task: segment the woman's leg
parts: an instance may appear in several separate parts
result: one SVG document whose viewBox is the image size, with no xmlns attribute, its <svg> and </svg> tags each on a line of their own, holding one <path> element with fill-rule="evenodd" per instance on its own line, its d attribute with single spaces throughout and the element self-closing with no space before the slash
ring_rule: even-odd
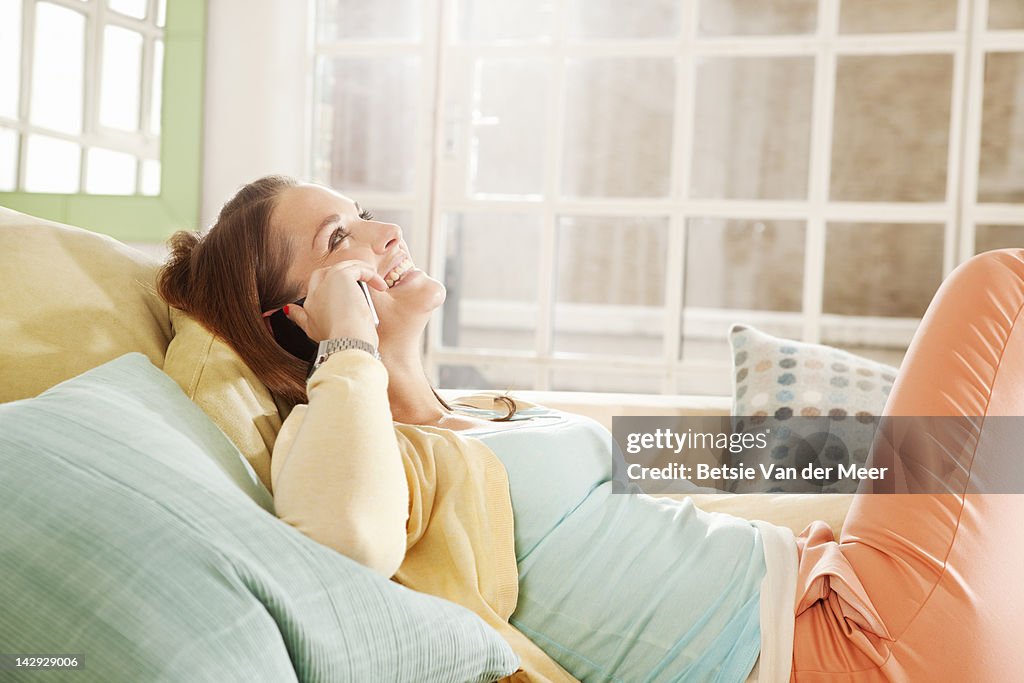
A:
<svg viewBox="0 0 1024 683">
<path fill-rule="evenodd" d="M 978 255 L 953 272 L 940 287 L 908 351 L 884 413 L 888 416 L 950 416 L 938 427 L 954 435 L 951 449 L 942 453 L 961 469 L 951 493 L 857 495 L 837 543 L 826 525 L 817 522 L 802 533 L 792 678 L 798 681 L 1010 681 L 1024 678 L 1024 654 L 1019 647 L 1024 616 L 1024 494 L 980 493 L 1015 472 L 1024 440 L 990 439 L 983 420 L 955 420 L 959 417 L 1024 416 L 1024 250 L 1008 250 Z M 943 438 L 917 434 L 894 446 L 900 459 L 931 458 Z"/>
</svg>

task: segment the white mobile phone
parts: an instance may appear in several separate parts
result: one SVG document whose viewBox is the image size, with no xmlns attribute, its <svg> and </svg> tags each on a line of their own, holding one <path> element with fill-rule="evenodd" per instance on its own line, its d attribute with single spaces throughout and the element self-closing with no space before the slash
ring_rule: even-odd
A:
<svg viewBox="0 0 1024 683">
<path fill-rule="evenodd" d="M 371 313 L 375 326 L 379 326 L 379 318 L 377 314 L 369 292 L 367 284 L 363 281 L 359 279 L 358 284 L 361 289 Z"/>
</svg>

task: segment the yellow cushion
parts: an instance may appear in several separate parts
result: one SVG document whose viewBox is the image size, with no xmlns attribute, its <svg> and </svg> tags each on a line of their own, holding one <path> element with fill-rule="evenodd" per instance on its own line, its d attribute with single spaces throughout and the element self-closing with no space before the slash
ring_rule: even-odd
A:
<svg viewBox="0 0 1024 683">
<path fill-rule="evenodd" d="M 159 368 L 171 334 L 168 307 L 155 293 L 154 280 L 158 263 L 152 258 L 107 236 L 41 219 L 0 207 L 0 266 L 5 290 L 0 298 L 0 402 L 33 397 L 56 384 L 133 350 L 144 354 Z"/>
<path fill-rule="evenodd" d="M 269 391 L 229 345 L 192 318 L 177 309 L 171 308 L 173 337 L 167 349 L 163 370 L 179 384 L 183 390 L 220 428 L 244 455 L 266 487 L 271 489 L 270 456 L 283 420 L 290 408 L 276 401 Z"/>
</svg>

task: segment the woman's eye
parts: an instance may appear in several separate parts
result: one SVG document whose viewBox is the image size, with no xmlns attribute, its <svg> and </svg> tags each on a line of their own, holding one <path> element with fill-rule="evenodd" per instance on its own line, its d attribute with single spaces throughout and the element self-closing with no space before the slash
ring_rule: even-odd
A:
<svg viewBox="0 0 1024 683">
<path fill-rule="evenodd" d="M 329 251 L 333 251 L 349 234 L 340 227 L 334 230 L 330 236 L 328 245 L 329 247 Z"/>
<path fill-rule="evenodd" d="M 373 220 L 374 217 L 372 211 L 364 209 L 360 212 L 359 217 L 361 220 L 368 221 Z"/>
</svg>

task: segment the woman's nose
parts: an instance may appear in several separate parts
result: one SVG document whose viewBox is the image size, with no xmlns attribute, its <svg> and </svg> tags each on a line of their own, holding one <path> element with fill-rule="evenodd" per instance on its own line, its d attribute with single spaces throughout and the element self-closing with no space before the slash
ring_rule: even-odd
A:
<svg viewBox="0 0 1024 683">
<path fill-rule="evenodd" d="M 363 221 L 358 228 L 360 240 L 371 246 L 375 253 L 384 254 L 394 247 L 402 238 L 402 230 L 397 224 L 374 221 Z"/>
</svg>

